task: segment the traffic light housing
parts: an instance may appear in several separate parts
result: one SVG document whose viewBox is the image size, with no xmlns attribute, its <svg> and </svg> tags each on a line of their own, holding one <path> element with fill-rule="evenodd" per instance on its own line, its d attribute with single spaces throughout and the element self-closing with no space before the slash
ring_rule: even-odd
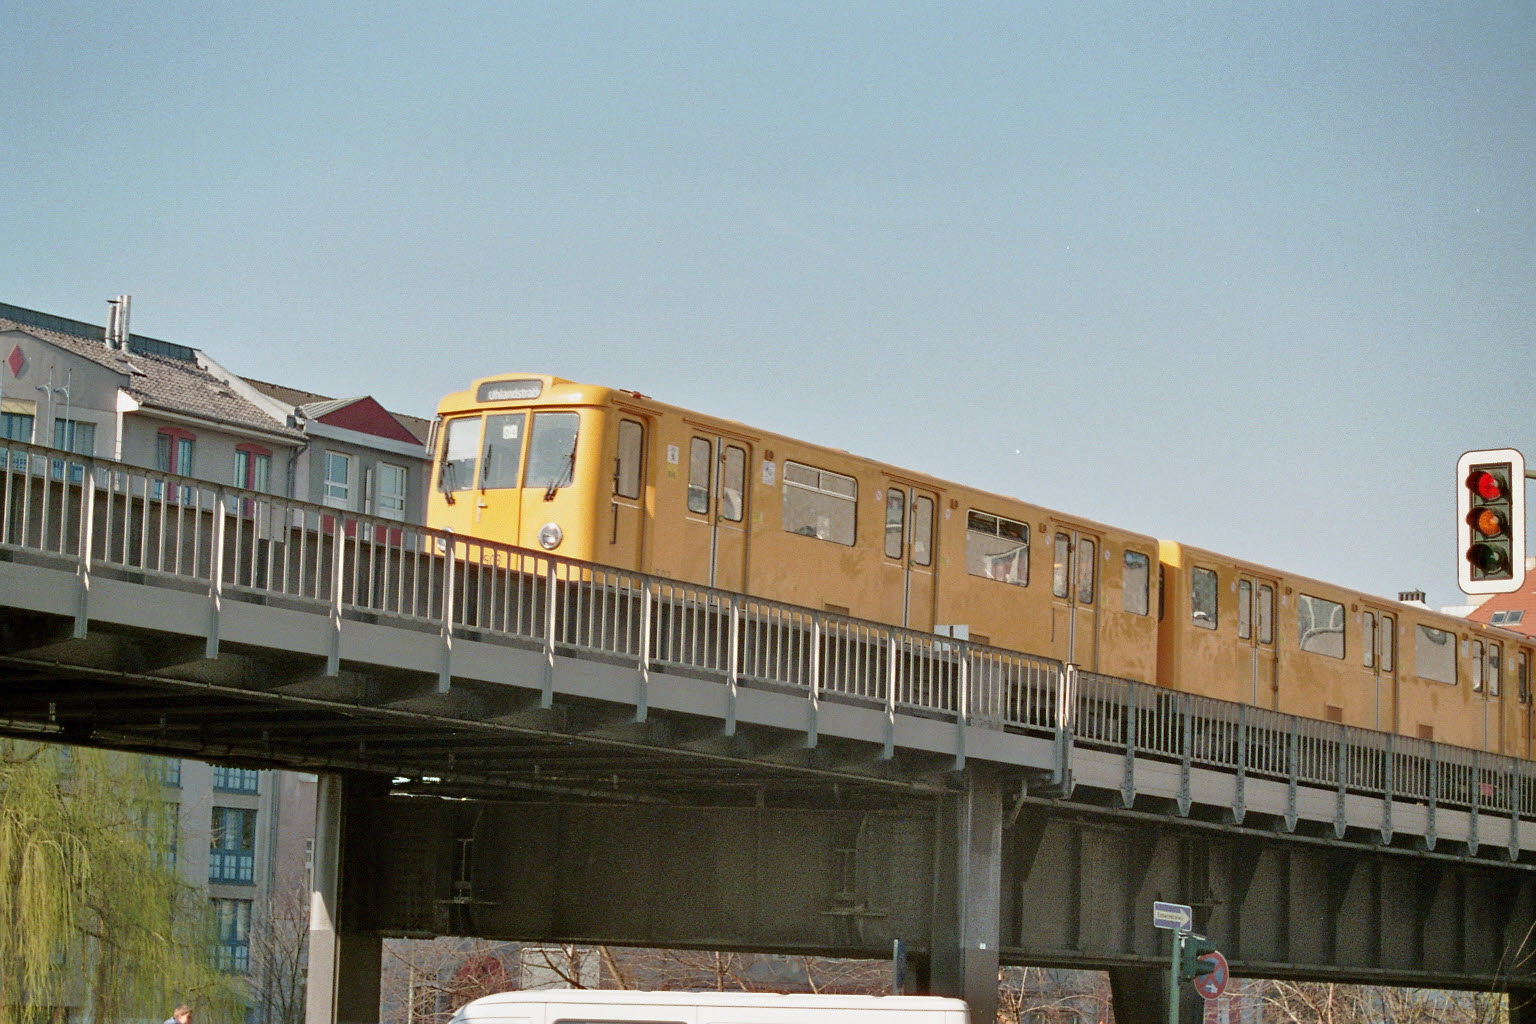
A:
<svg viewBox="0 0 1536 1024">
<path fill-rule="evenodd" d="M 1458 497 L 1458 583 L 1463 592 L 1470 594 L 1492 594 L 1516 591 L 1522 586 L 1525 572 L 1525 471 L 1523 455 L 1514 449 L 1472 451 L 1463 455 L 1457 463 Z"/>
<path fill-rule="evenodd" d="M 1182 933 L 1180 937 L 1180 963 L 1179 968 L 1180 978 L 1187 981 L 1216 972 L 1217 966 L 1215 962 L 1200 958 L 1218 950 L 1217 944 L 1203 936 L 1191 933 Z"/>
</svg>

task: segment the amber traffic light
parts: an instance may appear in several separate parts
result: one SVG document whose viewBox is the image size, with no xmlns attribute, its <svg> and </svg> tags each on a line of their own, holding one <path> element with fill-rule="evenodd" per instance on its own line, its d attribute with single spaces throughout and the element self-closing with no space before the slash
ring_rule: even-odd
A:
<svg viewBox="0 0 1536 1024">
<path fill-rule="evenodd" d="M 1524 579 L 1525 520 L 1524 511 L 1525 473 L 1523 455 L 1514 449 L 1468 451 L 1458 462 L 1458 583 L 1467 594 L 1505 593 L 1519 589 Z"/>
</svg>

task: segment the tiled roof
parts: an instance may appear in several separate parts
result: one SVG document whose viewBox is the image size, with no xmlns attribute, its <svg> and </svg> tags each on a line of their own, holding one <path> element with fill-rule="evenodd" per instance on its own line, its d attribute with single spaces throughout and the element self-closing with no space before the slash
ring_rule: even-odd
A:
<svg viewBox="0 0 1536 1024">
<path fill-rule="evenodd" d="M 246 377 L 245 382 L 258 391 L 280 402 L 291 405 L 310 418 L 317 419 L 334 410 L 355 402 L 360 398 L 339 399 Z M 431 420 L 400 413 L 388 411 L 396 420 L 421 443 L 425 444 L 431 429 Z"/>
<path fill-rule="evenodd" d="M 1494 625 L 1523 635 L 1536 637 L 1536 572 L 1528 571 L 1522 589 L 1511 593 L 1493 595 L 1465 617 L 1471 621 Z"/>
<path fill-rule="evenodd" d="M 107 348 L 101 341 L 84 338 L 64 330 L 53 330 L 5 315 L 6 309 L 0 306 L 0 330 L 18 330 L 127 377 L 125 389 L 145 407 L 300 440 L 302 435 L 232 392 L 227 385 L 202 370 L 194 363 L 140 351 L 126 352 Z M 67 327 L 73 321 L 60 321 Z"/>
</svg>

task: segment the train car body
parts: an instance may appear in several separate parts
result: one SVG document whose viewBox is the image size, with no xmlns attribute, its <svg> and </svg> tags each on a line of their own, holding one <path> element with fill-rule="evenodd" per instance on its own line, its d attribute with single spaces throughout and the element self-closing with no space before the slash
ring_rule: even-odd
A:
<svg viewBox="0 0 1536 1024">
<path fill-rule="evenodd" d="M 1530 669 L 1533 653 L 1530 639 L 1415 605 L 1375 597 L 1174 542 L 1161 543 L 1163 611 L 1160 622 L 1158 683 L 1305 717 L 1511 755 L 1530 757 Z"/>
<path fill-rule="evenodd" d="M 428 525 L 476 538 L 854 617 L 1054 658 L 1096 672 L 1324 721 L 1523 757 L 1533 754 L 1530 673 L 1536 650 L 1530 639 L 1418 606 L 1380 598 L 1182 544 L 1154 538 L 660 402 L 635 393 L 526 373 L 485 378 L 441 401 Z"/>
<path fill-rule="evenodd" d="M 1103 673 L 1150 683 L 1155 676 L 1157 631 L 1153 594 L 1158 551 L 1156 539 L 656 401 L 638 394 L 530 374 L 486 378 L 442 401 L 428 523 L 457 533 L 923 631 L 939 630 L 980 642 L 1059 658 Z"/>
</svg>

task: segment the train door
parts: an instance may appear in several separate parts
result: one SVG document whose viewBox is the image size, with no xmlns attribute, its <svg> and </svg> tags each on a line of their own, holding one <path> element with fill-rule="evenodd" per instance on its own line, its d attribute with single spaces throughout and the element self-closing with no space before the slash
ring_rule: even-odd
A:
<svg viewBox="0 0 1536 1024">
<path fill-rule="evenodd" d="M 1375 708 L 1375 730 L 1395 732 L 1398 726 L 1398 704 L 1399 698 L 1396 641 L 1396 616 L 1380 609 L 1367 608 L 1362 612 L 1361 633 L 1362 662 L 1370 677 L 1373 688 Z"/>
<path fill-rule="evenodd" d="M 1053 530 L 1054 558 L 1052 585 L 1053 607 L 1053 646 L 1055 655 L 1064 661 L 1092 671 L 1097 669 L 1099 566 L 1100 537 L 1058 523 Z"/>
<path fill-rule="evenodd" d="M 1529 759 L 1533 754 L 1532 733 L 1532 710 L 1531 668 L 1532 656 L 1531 649 L 1521 646 L 1514 653 L 1514 678 L 1518 699 L 1520 726 L 1520 748 L 1519 755 Z"/>
<path fill-rule="evenodd" d="M 935 587 L 935 532 L 938 498 L 935 493 L 888 479 L 885 491 L 885 524 L 884 555 L 901 574 L 899 622 L 902 626 L 927 631 L 934 627 Z"/>
<path fill-rule="evenodd" d="M 1480 699 L 1482 721 L 1481 732 L 1481 749 L 1492 752 L 1503 752 L 1502 722 L 1502 646 L 1496 642 L 1474 639 L 1469 642 L 1469 657 L 1472 693 Z"/>
<path fill-rule="evenodd" d="M 1276 581 L 1240 573 L 1237 582 L 1237 632 L 1242 651 L 1240 671 L 1249 677 L 1239 680 L 1239 684 L 1250 692 L 1252 705 L 1279 708 L 1278 661 L 1276 649 L 1275 605 Z"/>
<path fill-rule="evenodd" d="M 732 591 L 745 591 L 748 550 L 749 495 L 747 468 L 750 462 L 750 447 L 746 441 L 699 431 L 690 437 L 685 546 L 694 553 L 692 560 L 704 571 L 698 577 L 709 585 Z"/>
<path fill-rule="evenodd" d="M 612 491 L 610 504 L 611 528 L 608 539 L 610 557 L 606 560 L 609 564 L 645 571 L 644 548 L 646 463 L 647 423 L 637 415 L 621 412 L 617 422 L 613 463 Z"/>
</svg>

